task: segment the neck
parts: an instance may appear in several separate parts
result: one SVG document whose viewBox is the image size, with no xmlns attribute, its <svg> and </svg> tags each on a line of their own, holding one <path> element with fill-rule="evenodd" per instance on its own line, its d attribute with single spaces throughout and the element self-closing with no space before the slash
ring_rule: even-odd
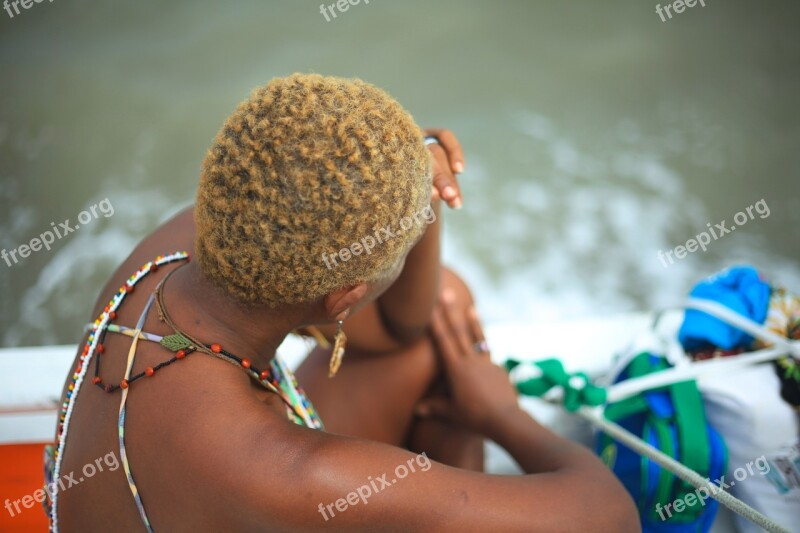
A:
<svg viewBox="0 0 800 533">
<path fill-rule="evenodd" d="M 202 277 L 194 261 L 174 273 L 162 289 L 166 310 L 177 327 L 203 342 L 220 344 L 224 349 L 240 357 L 250 359 L 254 366 L 264 370 L 275 355 L 275 350 L 289 333 L 303 323 L 300 309 L 257 307 L 247 307 L 224 294 L 222 290 L 212 285 Z"/>
</svg>

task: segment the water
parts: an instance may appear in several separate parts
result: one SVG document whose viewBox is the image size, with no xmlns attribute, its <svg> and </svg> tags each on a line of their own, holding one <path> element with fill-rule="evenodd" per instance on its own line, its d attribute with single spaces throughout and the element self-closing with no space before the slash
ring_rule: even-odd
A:
<svg viewBox="0 0 800 533">
<path fill-rule="evenodd" d="M 800 217 L 800 198 L 797 194 L 800 92 L 800 5 L 789 0 L 762 2 L 709 0 L 662 23 L 652 1 L 495 2 L 374 0 L 354 6 L 327 23 L 315 1 L 209 1 L 144 2 L 40 2 L 12 19 L 0 12 L 0 248 L 13 249 L 45 231 L 108 197 L 115 215 L 96 219 L 11 267 L 0 261 L 0 345 L 9 346 L 76 342 L 101 284 L 141 237 L 193 198 L 201 161 L 214 134 L 238 101 L 271 77 L 301 71 L 361 77 L 391 91 L 423 124 L 450 127 L 460 136 L 468 155 L 464 211 L 447 215 L 445 258 L 472 283 L 485 318 L 492 321 L 555 319 L 676 305 L 696 279 L 735 262 L 752 262 L 776 281 L 800 292 L 800 244 L 793 234 Z M 725 219 L 729 228 L 735 215 L 764 198 L 770 216 L 756 216 L 738 229 L 665 269 L 657 256 Z"/>
</svg>

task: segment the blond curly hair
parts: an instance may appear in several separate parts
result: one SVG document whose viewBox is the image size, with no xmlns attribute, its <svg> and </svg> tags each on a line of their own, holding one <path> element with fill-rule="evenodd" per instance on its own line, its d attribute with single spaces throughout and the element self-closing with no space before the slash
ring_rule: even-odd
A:
<svg viewBox="0 0 800 533">
<path fill-rule="evenodd" d="M 431 160 L 423 142 L 422 133 L 410 115 L 386 92 L 360 80 L 308 74 L 296 74 L 276 79 L 257 89 L 235 110 L 218 133 L 204 160 L 195 209 L 196 234 L 195 253 L 203 276 L 245 304 L 275 306 L 311 302 L 339 288 L 378 280 L 389 274 L 425 229 L 421 223 L 375 246 L 373 251 L 331 268 L 324 257 L 376 233 L 376 227 L 396 226 L 401 218 L 414 216 L 429 205 L 431 190 Z"/>
</svg>

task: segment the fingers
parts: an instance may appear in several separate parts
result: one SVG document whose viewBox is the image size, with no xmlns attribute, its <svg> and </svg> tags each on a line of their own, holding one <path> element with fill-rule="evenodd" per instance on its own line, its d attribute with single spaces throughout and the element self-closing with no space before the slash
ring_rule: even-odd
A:
<svg viewBox="0 0 800 533">
<path fill-rule="evenodd" d="M 439 191 L 435 185 L 433 185 L 432 188 L 431 198 L 431 202 L 434 202 L 441 199 L 440 198 Z"/>
<path fill-rule="evenodd" d="M 490 354 L 488 346 L 481 326 L 479 317 L 475 308 L 472 305 L 467 312 L 467 318 L 469 327 L 473 337 L 475 340 L 475 346 L 481 346 L 480 355 L 488 355 Z"/>
<path fill-rule="evenodd" d="M 465 166 L 465 162 L 462 148 L 459 141 L 451 131 L 440 128 L 430 128 L 425 130 L 425 134 L 436 137 L 440 143 L 447 155 L 450 168 L 453 173 L 463 173 Z"/>
<path fill-rule="evenodd" d="M 438 196 L 446 202 L 452 208 L 457 209 L 461 207 L 462 203 L 460 188 L 456 178 L 449 166 L 447 155 L 441 145 L 437 144 L 431 144 L 428 147 L 433 157 L 433 187 L 438 192 Z"/>
<path fill-rule="evenodd" d="M 448 418 L 451 411 L 451 401 L 442 397 L 435 397 L 429 399 L 423 400 L 415 406 L 415 412 L 418 416 L 425 417 L 437 417 Z"/>
<path fill-rule="evenodd" d="M 465 311 L 463 306 L 457 306 L 455 300 L 455 295 L 452 289 L 445 288 L 442 293 L 441 304 L 443 308 L 445 319 L 449 325 L 451 334 L 458 346 L 461 357 L 468 357 L 475 354 L 474 347 L 474 340 L 472 339 Z"/>
<path fill-rule="evenodd" d="M 443 314 L 442 306 L 438 305 L 433 309 L 431 324 L 434 339 L 444 362 L 448 368 L 452 368 L 458 361 L 461 357 L 460 348 L 450 332 L 450 326 Z"/>
<path fill-rule="evenodd" d="M 433 199 L 442 198 L 451 208 L 458 209 L 462 207 L 463 200 L 456 175 L 464 170 L 464 158 L 461 146 L 454 134 L 448 130 L 439 128 L 425 129 L 425 135 L 436 137 L 440 144 L 429 144 L 429 149 L 433 157 L 433 178 L 434 190 Z"/>
</svg>

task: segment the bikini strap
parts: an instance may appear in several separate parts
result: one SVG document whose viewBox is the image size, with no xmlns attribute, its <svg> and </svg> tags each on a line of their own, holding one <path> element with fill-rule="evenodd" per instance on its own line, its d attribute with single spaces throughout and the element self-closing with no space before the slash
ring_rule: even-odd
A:
<svg viewBox="0 0 800 533">
<path fill-rule="evenodd" d="M 129 464 L 125 443 L 125 430 L 126 408 L 129 388 L 126 386 L 122 388 L 120 406 L 118 420 L 118 429 L 120 456 L 121 462 L 128 482 L 129 488 L 134 498 L 137 509 L 142 520 L 148 532 L 152 533 L 151 525 L 143 504 Z M 154 294 L 151 295 L 136 325 L 128 355 L 126 369 L 123 384 L 129 381 L 135 359 L 136 349 L 146 317 L 154 301 Z"/>
</svg>

